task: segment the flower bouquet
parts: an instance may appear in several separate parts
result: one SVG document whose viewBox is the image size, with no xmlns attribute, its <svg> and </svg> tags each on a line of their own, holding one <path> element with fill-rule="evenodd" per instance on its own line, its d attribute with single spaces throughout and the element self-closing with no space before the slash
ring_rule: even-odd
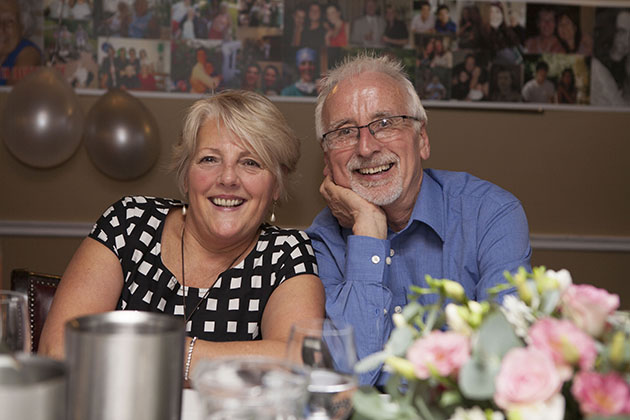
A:
<svg viewBox="0 0 630 420">
<path fill-rule="evenodd" d="M 371 355 L 359 362 L 356 370 L 367 371 L 383 365 L 391 375 L 385 387 L 388 398 L 371 388 L 362 388 L 354 395 L 355 419 L 494 420 L 630 419 L 630 317 L 618 311 L 619 297 L 592 286 L 573 284 L 568 270 L 556 272 L 538 266 L 530 273 L 522 268 L 515 274 L 505 273 L 507 283 L 489 290 L 490 300 L 481 302 L 468 300 L 461 285 L 451 280 L 426 277 L 427 288 L 412 286 L 411 303 L 393 317 L 395 327 L 383 351 Z M 434 304 L 423 305 L 417 302 L 417 297 L 432 293 L 439 297 Z M 505 295 L 501 305 L 494 303 L 495 297 L 513 288 L 517 291 Z"/>
</svg>

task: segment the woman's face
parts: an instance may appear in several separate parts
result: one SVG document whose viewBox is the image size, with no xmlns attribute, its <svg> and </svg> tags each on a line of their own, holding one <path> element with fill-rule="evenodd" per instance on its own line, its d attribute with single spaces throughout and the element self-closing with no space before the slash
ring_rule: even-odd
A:
<svg viewBox="0 0 630 420">
<path fill-rule="evenodd" d="M 489 21 L 491 27 L 496 29 L 497 28 L 503 23 L 504 18 L 502 10 L 498 7 L 494 5 L 493 4 L 490 8 Z"/>
<path fill-rule="evenodd" d="M 616 30 L 612 48 L 611 55 L 622 58 L 630 52 L 630 12 L 622 11 L 617 15 L 616 24 Z"/>
<path fill-rule="evenodd" d="M 327 20 L 333 23 L 338 21 L 340 17 L 340 14 L 338 10 L 333 6 L 328 6 L 326 10 L 326 14 Z"/>
<path fill-rule="evenodd" d="M 279 189 L 274 176 L 269 170 L 262 167 L 261 160 L 245 149 L 240 139 L 214 120 L 207 120 L 199 130 L 197 148 L 193 156 L 187 179 L 187 192 L 190 203 L 191 214 L 198 234 L 227 245 L 252 240 L 266 216 L 272 201 L 279 199 Z"/>
<path fill-rule="evenodd" d="M 320 20 L 321 18 L 321 11 L 320 6 L 316 4 L 312 4 L 309 8 L 309 11 L 308 15 L 310 22 L 315 22 Z"/>
<path fill-rule="evenodd" d="M 260 70 L 255 66 L 249 66 L 246 71 L 245 79 L 246 81 L 247 86 L 252 87 L 256 87 L 258 83 L 260 75 Z"/>
<path fill-rule="evenodd" d="M 273 86 L 276 84 L 277 80 L 277 73 L 274 69 L 270 67 L 265 70 L 264 77 L 265 85 L 269 87 Z"/>
<path fill-rule="evenodd" d="M 557 30 L 560 39 L 564 40 L 568 42 L 572 42 L 574 40 L 576 29 L 575 25 L 567 15 L 562 15 L 558 21 Z"/>
</svg>

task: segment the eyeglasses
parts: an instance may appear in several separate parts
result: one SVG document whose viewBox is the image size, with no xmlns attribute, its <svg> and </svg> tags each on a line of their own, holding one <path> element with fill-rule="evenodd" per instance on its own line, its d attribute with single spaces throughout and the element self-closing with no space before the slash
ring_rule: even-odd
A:
<svg viewBox="0 0 630 420">
<path fill-rule="evenodd" d="M 404 115 L 396 116 L 386 117 L 375 120 L 365 125 L 359 126 L 348 126 L 329 131 L 322 136 L 325 147 L 329 149 L 338 149 L 350 147 L 356 145 L 359 139 L 361 129 L 367 127 L 371 135 L 376 139 L 380 141 L 389 141 L 395 138 L 407 120 L 421 121 L 416 117 Z"/>
</svg>

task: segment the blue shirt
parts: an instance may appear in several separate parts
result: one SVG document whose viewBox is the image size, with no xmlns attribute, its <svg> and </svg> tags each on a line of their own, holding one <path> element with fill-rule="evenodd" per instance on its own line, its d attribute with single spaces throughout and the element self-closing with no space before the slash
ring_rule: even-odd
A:
<svg viewBox="0 0 630 420">
<path fill-rule="evenodd" d="M 503 270 L 516 271 L 519 265 L 529 269 L 531 252 L 527 219 L 521 204 L 516 197 L 495 185 L 465 173 L 426 169 L 424 173 L 420 192 L 408 224 L 399 232 L 388 231 L 388 236 L 385 240 L 369 237 L 353 235 L 351 229 L 342 228 L 327 207 L 322 211 L 307 230 L 316 254 L 320 277 L 326 290 L 326 312 L 331 319 L 350 323 L 354 328 L 359 359 L 382 350 L 393 328 L 391 315 L 408 303 L 407 296 L 412 284 L 426 287 L 425 274 L 457 281 L 462 284 L 469 299 L 487 299 L 486 289 L 504 281 Z M 360 376 L 361 384 L 384 384 L 387 376 L 376 370 Z M 430 295 L 421 297 L 421 303 L 435 302 L 437 296 Z"/>
</svg>

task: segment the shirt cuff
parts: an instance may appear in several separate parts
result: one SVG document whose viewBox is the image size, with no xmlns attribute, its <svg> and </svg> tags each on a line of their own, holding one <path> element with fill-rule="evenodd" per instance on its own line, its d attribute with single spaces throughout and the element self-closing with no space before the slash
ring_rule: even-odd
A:
<svg viewBox="0 0 630 420">
<path fill-rule="evenodd" d="M 360 276 L 352 276 L 354 281 L 375 282 L 382 283 L 385 277 L 385 274 L 389 266 L 390 246 L 391 245 L 389 240 L 356 235 L 350 235 L 347 239 L 346 273 L 360 273 Z"/>
</svg>

